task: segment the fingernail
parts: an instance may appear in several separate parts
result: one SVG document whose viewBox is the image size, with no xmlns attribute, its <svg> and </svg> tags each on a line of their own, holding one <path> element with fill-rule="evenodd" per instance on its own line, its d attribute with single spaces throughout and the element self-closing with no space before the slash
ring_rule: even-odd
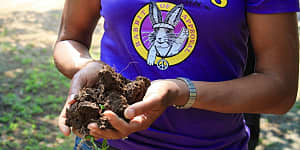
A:
<svg viewBox="0 0 300 150">
<path fill-rule="evenodd" d="M 64 133 L 68 132 L 67 131 L 67 128 L 63 126 L 62 128 L 61 128 Z"/>
<path fill-rule="evenodd" d="M 69 96 L 69 100 L 73 100 L 74 99 L 76 94 L 72 94 Z"/>
<path fill-rule="evenodd" d="M 96 127 L 98 125 L 95 123 L 91 123 L 88 125 L 88 129 L 91 129 Z"/>
<path fill-rule="evenodd" d="M 103 113 L 104 115 L 108 120 L 108 121 L 112 120 L 112 119 L 114 116 L 113 112 L 109 110 L 107 110 Z"/>
<path fill-rule="evenodd" d="M 68 127 L 63 126 L 62 128 L 61 128 L 64 135 L 67 136 L 69 135 L 69 131 L 70 131 Z"/>
<path fill-rule="evenodd" d="M 126 109 L 125 114 L 124 114 L 127 119 L 130 119 L 134 117 L 135 113 L 134 109 Z"/>
</svg>

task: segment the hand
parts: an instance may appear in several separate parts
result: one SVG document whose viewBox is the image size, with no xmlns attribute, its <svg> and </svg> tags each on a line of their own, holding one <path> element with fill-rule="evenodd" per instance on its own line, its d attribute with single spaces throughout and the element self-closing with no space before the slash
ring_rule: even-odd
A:
<svg viewBox="0 0 300 150">
<path fill-rule="evenodd" d="M 70 127 L 69 127 L 65 125 L 66 117 L 66 109 L 71 105 L 75 95 L 79 93 L 79 90 L 83 87 L 92 87 L 96 82 L 98 74 L 98 72 L 103 66 L 104 65 L 100 62 L 96 61 L 95 62 L 91 62 L 87 63 L 84 67 L 73 76 L 70 87 L 67 100 L 61 113 L 59 117 L 58 124 L 60 131 L 66 136 L 70 135 L 71 132 Z M 80 137 L 82 137 L 79 133 L 73 130 L 72 132 Z"/>
<path fill-rule="evenodd" d="M 185 104 L 188 98 L 189 93 L 188 88 L 183 81 L 177 80 L 157 80 L 152 82 L 145 95 L 143 101 L 138 102 L 130 106 L 125 110 L 124 114 L 126 118 L 130 119 L 129 123 L 120 118 L 114 113 L 110 111 L 104 112 L 104 115 L 108 117 L 108 119 L 111 124 L 116 130 L 107 129 L 103 130 L 98 128 L 97 124 L 93 123 L 89 124 L 88 128 L 90 129 L 90 135 L 94 136 L 97 139 L 101 138 L 110 139 L 120 139 L 126 137 L 131 133 L 147 129 L 165 110 L 169 106 L 173 104 L 181 105 Z"/>
</svg>

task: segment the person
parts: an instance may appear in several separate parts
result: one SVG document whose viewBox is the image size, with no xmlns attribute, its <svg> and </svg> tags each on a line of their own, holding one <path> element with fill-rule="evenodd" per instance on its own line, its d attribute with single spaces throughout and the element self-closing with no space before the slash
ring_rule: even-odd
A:
<svg viewBox="0 0 300 150">
<path fill-rule="evenodd" d="M 298 0 L 283 1 L 279 0 L 242 0 L 238 1 L 218 0 L 197 1 L 179 0 L 150 1 L 140 0 L 123 1 L 119 0 L 110 1 L 106 0 L 66 0 L 63 13 L 58 39 L 54 47 L 54 60 L 59 71 L 72 80 L 66 103 L 59 117 L 58 126 L 65 135 L 71 134 L 71 129 L 65 125 L 66 117 L 65 113 L 69 103 L 82 87 L 91 87 L 95 83 L 97 72 L 105 64 L 112 66 L 119 72 L 127 78 L 132 79 L 139 75 L 145 76 L 153 81 L 149 87 L 143 100 L 128 107 L 123 114 L 129 119 L 128 123 L 109 110 L 104 113 L 108 118 L 115 130 L 106 129 L 101 131 L 95 123 L 88 124 L 90 135 L 96 138 L 100 144 L 102 139 L 107 139 L 111 148 L 129 150 L 156 150 L 160 149 L 185 150 L 246 150 L 249 137 L 249 131 L 244 122 L 243 113 L 283 114 L 289 111 L 295 102 L 298 83 L 298 32 L 296 12 L 300 10 Z M 89 54 L 89 50 L 94 29 L 101 15 L 105 18 L 104 33 L 101 43 L 101 60 L 93 60 Z M 247 56 L 247 44 L 250 35 L 256 58 L 255 73 L 243 77 Z M 82 137 L 77 130 L 72 130 L 77 135 L 76 146 Z M 80 149 L 89 149 L 81 144 Z"/>
<path fill-rule="evenodd" d="M 245 122 L 250 131 L 250 138 L 248 144 L 248 150 L 255 150 L 255 149 L 259 142 L 260 130 L 260 121 L 261 115 L 259 114 L 250 114 L 246 113 L 244 114 Z M 251 41 L 251 39 L 249 39 L 248 44 L 248 56 L 247 61 L 246 68 L 244 72 L 244 76 L 250 75 L 250 74 L 255 72 L 255 57 L 252 44 Z"/>
</svg>

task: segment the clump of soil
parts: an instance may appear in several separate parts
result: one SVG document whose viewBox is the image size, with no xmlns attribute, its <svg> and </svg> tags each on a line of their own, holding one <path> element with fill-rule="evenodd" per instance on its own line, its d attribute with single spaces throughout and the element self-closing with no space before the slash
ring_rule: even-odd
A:
<svg viewBox="0 0 300 150">
<path fill-rule="evenodd" d="M 103 69 L 100 70 L 98 74 L 98 80 L 94 87 L 81 89 L 78 95 L 75 96 L 74 100 L 77 100 L 67 109 L 66 116 L 67 117 L 66 124 L 67 126 L 72 127 L 78 130 L 81 134 L 85 135 L 89 135 L 89 130 L 87 127 L 88 124 L 93 122 L 97 123 L 99 128 L 104 129 L 113 129 L 113 128 L 107 119 L 102 113 L 106 110 L 110 110 L 114 112 L 121 118 L 128 121 L 124 116 L 124 110 L 130 105 L 139 101 L 141 101 L 145 94 L 147 89 L 150 85 L 150 80 L 147 78 L 139 76 L 133 81 L 127 79 L 120 74 L 115 72 L 110 66 L 104 65 Z"/>
</svg>

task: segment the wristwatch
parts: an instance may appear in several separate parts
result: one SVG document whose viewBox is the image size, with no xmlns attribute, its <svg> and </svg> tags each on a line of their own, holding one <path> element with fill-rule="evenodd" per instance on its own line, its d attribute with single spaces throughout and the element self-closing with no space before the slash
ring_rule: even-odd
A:
<svg viewBox="0 0 300 150">
<path fill-rule="evenodd" d="M 173 104 L 173 106 L 177 109 L 187 109 L 191 108 L 194 103 L 195 103 L 197 94 L 196 91 L 196 89 L 194 85 L 191 80 L 187 79 L 189 78 L 177 77 L 179 78 L 175 78 L 177 79 L 185 82 L 189 89 L 189 98 L 186 104 L 184 105 L 177 105 Z"/>
</svg>

